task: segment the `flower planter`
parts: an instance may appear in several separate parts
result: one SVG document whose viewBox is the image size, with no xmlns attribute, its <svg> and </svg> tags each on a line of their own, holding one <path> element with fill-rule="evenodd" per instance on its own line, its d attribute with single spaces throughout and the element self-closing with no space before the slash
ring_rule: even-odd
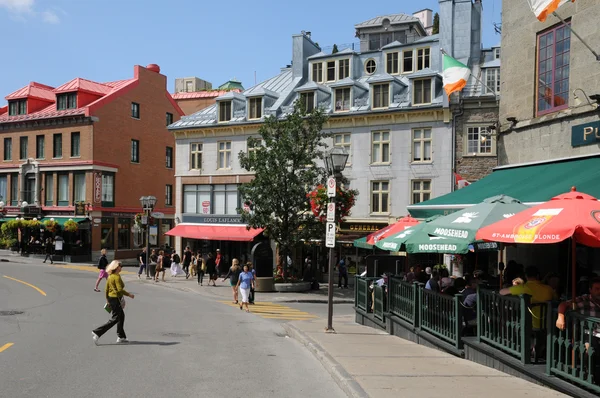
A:
<svg viewBox="0 0 600 398">
<path fill-rule="evenodd" d="M 299 282 L 297 283 L 274 283 L 274 291 L 279 292 L 303 292 L 311 290 L 311 282 Z"/>
</svg>

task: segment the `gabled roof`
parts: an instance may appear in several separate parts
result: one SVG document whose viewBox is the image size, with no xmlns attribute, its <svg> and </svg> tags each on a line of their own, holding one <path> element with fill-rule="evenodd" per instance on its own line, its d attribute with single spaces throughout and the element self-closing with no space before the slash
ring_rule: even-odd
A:
<svg viewBox="0 0 600 398">
<path fill-rule="evenodd" d="M 53 92 L 53 87 L 45 85 L 35 82 L 31 82 L 26 86 L 12 93 L 5 97 L 6 100 L 12 100 L 30 98 L 34 98 L 39 99 L 50 102 L 55 102 L 55 96 Z"/>
<path fill-rule="evenodd" d="M 348 78 L 343 79 L 334 83 L 329 84 L 329 87 L 335 88 L 344 87 L 355 86 L 361 88 L 365 90 L 369 89 L 363 85 L 356 80 L 352 79 L 348 77 Z"/>
<path fill-rule="evenodd" d="M 417 18 L 406 14 L 392 14 L 390 15 L 378 16 L 369 20 L 363 22 L 355 25 L 355 28 L 359 28 L 379 26 L 383 24 L 384 19 L 388 19 L 390 22 L 390 24 L 401 24 L 421 21 Z"/>
<path fill-rule="evenodd" d="M 322 51 L 319 52 L 311 56 L 307 57 L 308 60 L 324 57 L 329 55 Z"/>
<path fill-rule="evenodd" d="M 395 82 L 402 85 L 406 86 L 406 84 L 400 80 L 396 78 L 396 77 L 386 73 L 382 73 L 380 74 L 371 76 L 367 79 L 367 83 L 372 84 L 390 82 Z"/>
<path fill-rule="evenodd" d="M 249 93 L 245 93 L 246 98 L 247 97 L 266 96 L 268 96 L 274 98 L 278 98 L 279 94 L 271 90 L 267 89 L 264 87 L 260 87 L 256 89 Z"/>
<path fill-rule="evenodd" d="M 394 48 L 395 47 L 404 45 L 404 43 L 402 43 L 396 40 L 391 43 L 388 44 L 380 48 L 383 50 L 390 48 Z"/>
<path fill-rule="evenodd" d="M 316 90 L 320 90 L 326 93 L 331 93 L 331 89 L 327 86 L 321 85 L 313 81 L 310 81 L 305 84 L 300 86 L 295 89 L 296 92 L 303 92 Z"/>
<path fill-rule="evenodd" d="M 245 101 L 245 97 L 238 92 L 234 92 L 230 91 L 231 92 L 226 92 L 225 94 L 221 96 L 216 99 L 217 101 L 226 100 L 232 100 L 236 99 L 238 100 Z"/>
<path fill-rule="evenodd" d="M 54 93 L 58 94 L 62 93 L 80 91 L 94 94 L 99 95 L 104 95 L 109 93 L 113 88 L 107 85 L 80 78 L 76 78 L 60 86 L 53 90 Z"/>
<path fill-rule="evenodd" d="M 0 107 L 0 116 L 7 112 L 8 112 L 8 106 L 3 106 L 5 107 Z"/>
<path fill-rule="evenodd" d="M 499 59 L 494 59 L 494 60 L 486 62 L 480 67 L 484 68 L 499 68 L 501 65 L 501 60 Z"/>
</svg>

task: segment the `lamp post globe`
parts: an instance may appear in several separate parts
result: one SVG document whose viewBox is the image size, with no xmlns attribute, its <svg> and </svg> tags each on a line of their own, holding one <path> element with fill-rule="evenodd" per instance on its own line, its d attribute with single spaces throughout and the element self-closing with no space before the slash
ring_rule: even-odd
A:
<svg viewBox="0 0 600 398">
<path fill-rule="evenodd" d="M 328 156 L 329 160 L 328 165 L 331 169 L 329 169 L 335 173 L 341 173 L 345 168 L 349 156 L 344 147 L 336 146 L 329 152 Z"/>
</svg>

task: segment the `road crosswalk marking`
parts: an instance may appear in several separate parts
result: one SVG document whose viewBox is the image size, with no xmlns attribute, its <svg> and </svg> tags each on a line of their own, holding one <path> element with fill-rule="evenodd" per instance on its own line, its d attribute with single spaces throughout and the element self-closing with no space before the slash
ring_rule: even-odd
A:
<svg viewBox="0 0 600 398">
<path fill-rule="evenodd" d="M 287 320 L 308 320 L 316 318 L 318 317 L 316 315 L 279 304 L 268 302 L 256 302 L 255 304 L 250 306 L 250 312 L 261 317 L 266 319 Z M 235 308 L 239 308 L 239 304 L 235 304 L 230 301 L 219 301 L 219 302 Z"/>
</svg>

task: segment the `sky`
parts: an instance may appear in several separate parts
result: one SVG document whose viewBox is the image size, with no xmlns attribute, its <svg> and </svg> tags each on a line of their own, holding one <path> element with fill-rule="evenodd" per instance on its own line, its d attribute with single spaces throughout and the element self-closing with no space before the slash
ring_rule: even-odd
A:
<svg viewBox="0 0 600 398">
<path fill-rule="evenodd" d="M 56 87 L 76 77 L 105 82 L 133 77 L 133 66 L 157 63 L 168 78 L 168 91 L 174 92 L 174 78 L 195 76 L 211 82 L 214 88 L 235 77 L 247 88 L 279 73 L 280 69 L 291 62 L 292 36 L 303 30 L 312 32 L 312 39 L 323 47 L 356 43 L 354 25 L 379 15 L 400 13 L 411 14 L 424 8 L 438 11 L 438 0 L 367 1 L 349 0 L 343 1 L 304 0 L 300 2 L 266 0 L 242 1 L 236 0 L 222 1 L 170 0 L 166 2 L 151 0 L 0 0 L 0 107 L 6 103 L 3 97 L 33 81 Z M 501 0 L 483 0 L 483 41 L 485 48 L 498 44 L 501 37 L 494 32 L 493 22 L 501 23 Z"/>
</svg>

